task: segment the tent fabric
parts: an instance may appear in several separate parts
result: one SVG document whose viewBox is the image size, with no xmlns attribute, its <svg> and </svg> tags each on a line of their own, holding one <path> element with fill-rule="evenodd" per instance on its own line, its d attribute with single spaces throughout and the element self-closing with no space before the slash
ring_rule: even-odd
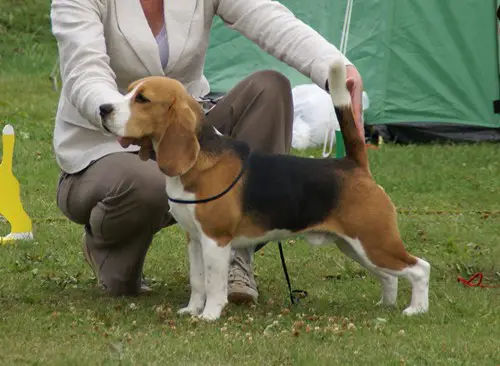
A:
<svg viewBox="0 0 500 366">
<path fill-rule="evenodd" d="M 427 124 L 478 127 L 483 130 L 500 128 L 500 115 L 494 113 L 493 102 L 500 99 L 500 52 L 496 14 L 499 0 L 354 0 L 347 52 L 347 57 L 356 65 L 363 77 L 365 89 L 370 97 L 370 108 L 366 111 L 365 120 L 366 125 L 416 124 L 420 126 Z M 235 31 L 226 27 L 220 19 L 216 19 L 213 25 L 205 72 L 213 90 L 226 91 L 253 72 L 264 69 L 274 69 L 286 74 L 293 86 L 310 83 L 309 79 L 267 54 Z M 337 47 L 340 43 L 347 0 L 315 0 L 314 4 L 300 0 L 281 0 L 295 15 L 320 33 Z"/>
<path fill-rule="evenodd" d="M 499 80 L 500 78 L 500 23 L 497 23 L 497 50 L 498 60 Z M 500 22 L 500 0 L 497 0 L 497 17 Z"/>
</svg>

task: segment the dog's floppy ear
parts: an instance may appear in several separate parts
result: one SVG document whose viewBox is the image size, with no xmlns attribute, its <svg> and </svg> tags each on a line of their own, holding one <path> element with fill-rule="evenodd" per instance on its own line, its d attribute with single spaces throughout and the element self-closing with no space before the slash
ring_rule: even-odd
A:
<svg viewBox="0 0 500 366">
<path fill-rule="evenodd" d="M 162 137 L 159 142 L 157 150 L 157 162 L 160 169 L 165 175 L 173 177 L 182 175 L 192 168 L 196 161 L 200 150 L 200 146 L 197 139 L 196 132 L 197 124 L 199 120 L 199 114 L 197 110 L 193 110 L 194 106 L 193 102 L 183 98 L 178 98 L 172 105 L 167 115 L 168 120 L 166 128 Z"/>
<path fill-rule="evenodd" d="M 128 85 L 127 91 L 129 92 L 131 91 L 138 85 L 145 80 L 144 79 L 144 78 L 140 79 L 139 79 L 132 82 Z"/>
</svg>

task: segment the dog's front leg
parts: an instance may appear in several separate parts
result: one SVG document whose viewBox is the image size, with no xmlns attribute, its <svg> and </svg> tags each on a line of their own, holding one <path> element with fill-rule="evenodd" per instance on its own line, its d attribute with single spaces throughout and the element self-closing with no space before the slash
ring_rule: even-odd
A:
<svg viewBox="0 0 500 366">
<path fill-rule="evenodd" d="M 206 298 L 205 285 L 205 274 L 203 260 L 202 246 L 199 240 L 195 240 L 191 239 L 188 245 L 188 249 L 190 270 L 190 281 L 191 293 L 188 305 L 177 312 L 180 314 L 200 315 L 203 310 Z"/>
<path fill-rule="evenodd" d="M 230 255 L 230 245 L 220 246 L 213 240 L 207 237 L 202 237 L 201 241 L 203 253 L 203 258 L 205 273 L 206 304 L 203 312 L 200 317 L 207 320 L 214 320 L 219 318 L 221 313 L 227 302 L 227 293 L 228 271 Z"/>
</svg>

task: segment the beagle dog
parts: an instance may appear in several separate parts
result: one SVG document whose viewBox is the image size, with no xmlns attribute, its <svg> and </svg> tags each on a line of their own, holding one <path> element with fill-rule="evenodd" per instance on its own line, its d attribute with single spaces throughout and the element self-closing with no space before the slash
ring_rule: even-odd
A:
<svg viewBox="0 0 500 366">
<path fill-rule="evenodd" d="M 263 242 L 301 236 L 312 244 L 335 243 L 342 252 L 363 266 L 381 281 L 382 295 L 379 304 L 392 305 L 396 303 L 399 277 L 405 277 L 413 285 L 410 305 L 403 311 L 407 316 L 428 311 L 429 263 L 406 252 L 398 230 L 396 211 L 389 197 L 375 181 L 370 173 L 365 145 L 355 126 L 344 64 L 340 60 L 331 65 L 329 76 L 330 92 L 346 146 L 346 157 L 339 159 L 315 159 L 284 155 L 276 155 L 253 151 L 244 143 L 222 135 L 204 121 L 204 115 L 200 106 L 178 81 L 165 77 L 149 77 L 133 82 L 122 103 L 101 105 L 103 127 L 116 136 L 147 140 L 139 154 L 143 160 L 149 158 L 148 145 L 155 151 L 159 168 L 166 176 L 166 193 L 169 197 L 171 214 L 187 233 L 191 292 L 188 305 L 178 311 L 210 320 L 218 319 L 227 302 L 227 282 L 230 248 L 253 246 Z"/>
</svg>

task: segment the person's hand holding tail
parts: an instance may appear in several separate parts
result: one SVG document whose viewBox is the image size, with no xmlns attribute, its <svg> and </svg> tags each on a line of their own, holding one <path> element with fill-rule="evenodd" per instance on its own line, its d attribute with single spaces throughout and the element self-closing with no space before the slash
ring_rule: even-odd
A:
<svg viewBox="0 0 500 366">
<path fill-rule="evenodd" d="M 351 95 L 352 103 L 352 108 L 357 129 L 361 136 L 364 142 L 365 136 L 364 127 L 363 123 L 362 114 L 363 109 L 362 105 L 362 101 L 363 83 L 361 76 L 356 67 L 352 65 L 348 65 L 346 68 L 346 72 L 347 76 L 346 85 Z"/>
</svg>

